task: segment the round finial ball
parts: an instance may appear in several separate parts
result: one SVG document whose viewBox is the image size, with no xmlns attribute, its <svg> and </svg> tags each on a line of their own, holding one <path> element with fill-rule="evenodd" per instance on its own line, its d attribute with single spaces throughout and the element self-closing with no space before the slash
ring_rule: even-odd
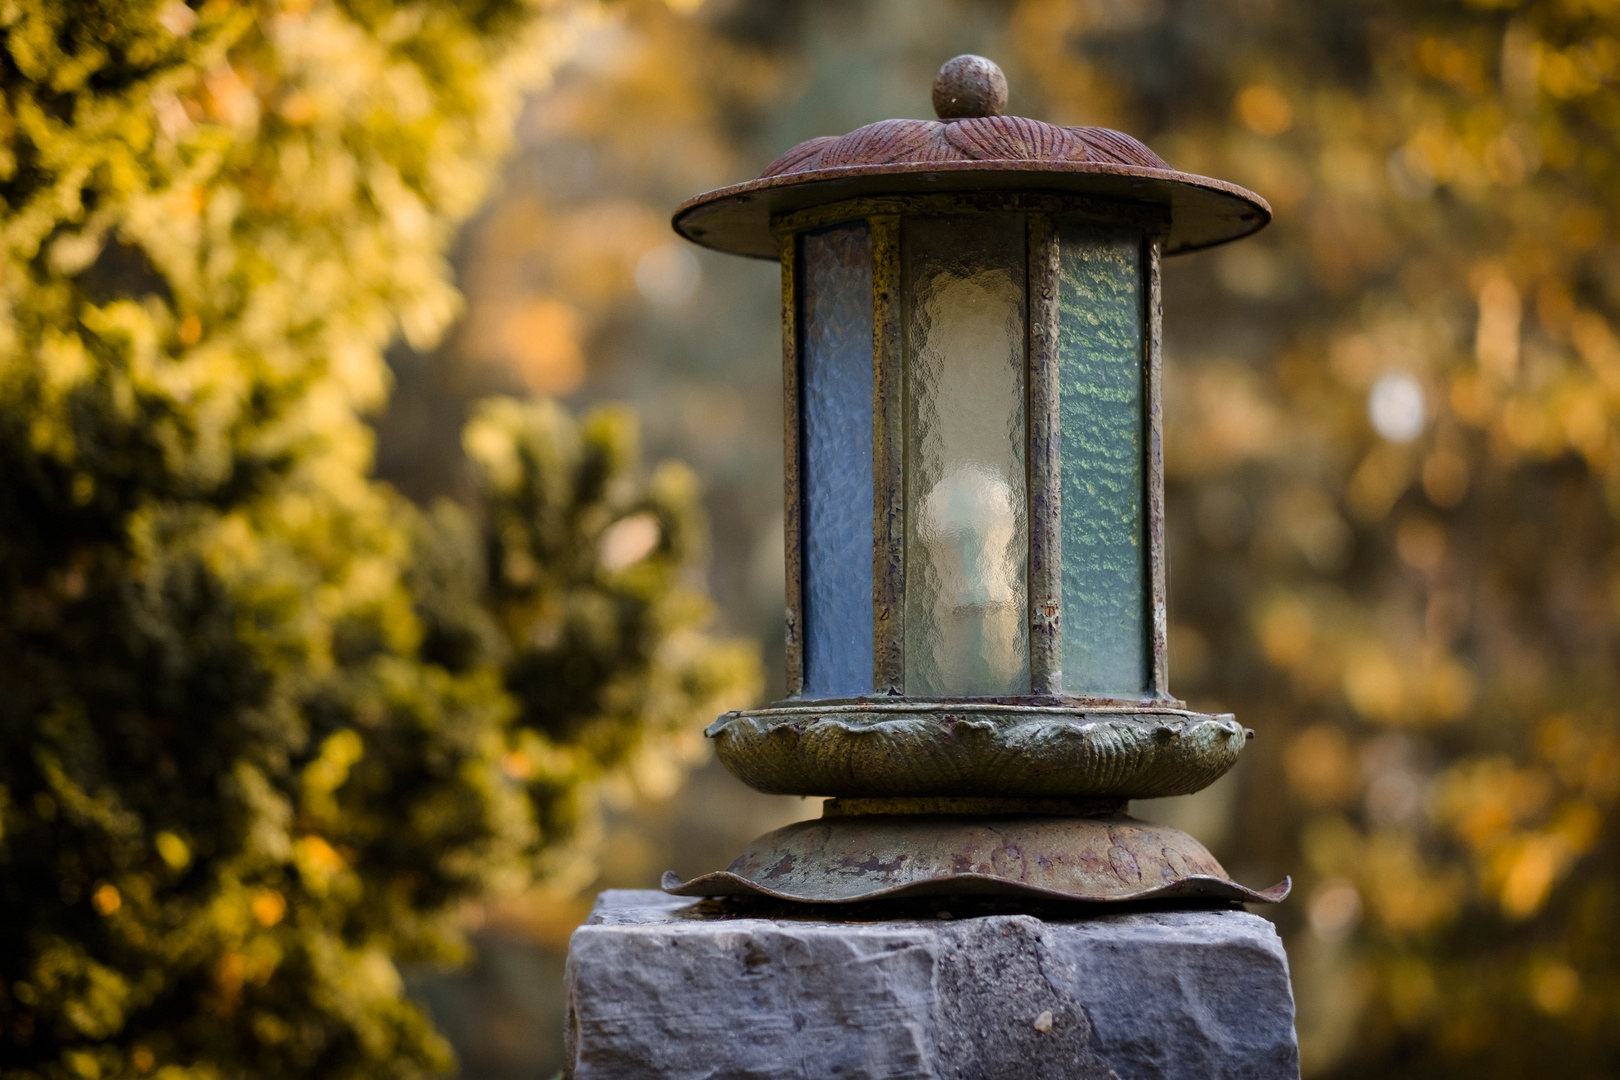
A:
<svg viewBox="0 0 1620 1080">
<path fill-rule="evenodd" d="M 1005 112 L 1008 98 L 1008 85 L 1002 70 L 990 59 L 971 54 L 962 54 L 948 61 L 942 66 L 933 84 L 932 99 L 936 115 L 941 119 L 999 116 Z"/>
</svg>

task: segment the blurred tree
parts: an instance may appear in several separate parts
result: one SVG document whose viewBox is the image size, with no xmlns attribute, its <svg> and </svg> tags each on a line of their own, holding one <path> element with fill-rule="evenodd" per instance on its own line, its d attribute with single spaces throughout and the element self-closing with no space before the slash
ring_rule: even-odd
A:
<svg viewBox="0 0 1620 1080">
<path fill-rule="evenodd" d="M 1262 733 L 1243 781 L 1236 834 L 1241 858 L 1302 873 L 1300 900 L 1282 910 L 1292 926 L 1307 1072 L 1388 1077 L 1611 1076 L 1620 1064 L 1620 562 L 1615 558 L 1620 487 L 1620 6 L 1606 0 L 1324 3 L 1022 0 L 1010 23 L 1017 52 L 1054 121 L 1112 123 L 1143 135 L 1178 168 L 1239 180 L 1272 200 L 1278 222 L 1255 240 L 1184 262 L 1168 283 L 1170 438 L 1177 690 L 1234 708 Z"/>
<path fill-rule="evenodd" d="M 22 3 L 0 5 L 0 901 L 0 1076 L 418 1076 L 448 1067 L 448 1048 L 402 994 L 395 961 L 456 957 L 460 900 L 539 871 L 578 878 L 586 783 L 613 769 L 650 775 L 690 760 L 691 725 L 749 697 L 759 678 L 751 650 L 706 636 L 707 604 L 690 584 L 705 541 L 693 479 L 672 465 L 641 478 L 631 418 L 606 410 L 577 423 L 551 404 L 489 403 L 465 435 L 489 507 L 478 520 L 446 503 L 423 514 L 368 477 L 371 441 L 360 416 L 387 396 L 382 349 L 395 334 L 428 345 L 458 311 L 443 252 L 505 147 L 522 90 L 543 74 L 584 11 L 546 0 Z"/>
</svg>

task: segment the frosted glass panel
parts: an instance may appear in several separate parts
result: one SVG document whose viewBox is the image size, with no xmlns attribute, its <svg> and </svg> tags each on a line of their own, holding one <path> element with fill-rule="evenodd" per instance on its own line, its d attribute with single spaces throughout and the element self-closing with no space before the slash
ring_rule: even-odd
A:
<svg viewBox="0 0 1620 1080">
<path fill-rule="evenodd" d="M 1021 215 L 980 214 L 906 220 L 902 232 L 902 265 L 907 364 L 905 690 L 908 695 L 1001 695 L 1027 692 L 1030 684 L 1027 633 L 1027 491 L 1025 465 L 1025 379 L 1026 361 L 1025 224 Z"/>
<path fill-rule="evenodd" d="M 1077 224 L 1060 226 L 1060 392 L 1063 589 L 1063 677 L 1065 692 L 1077 695 L 1137 695 L 1149 689 L 1144 498 L 1143 325 L 1140 236 L 1106 232 Z"/>
<path fill-rule="evenodd" d="M 802 581 L 804 636 L 804 696 L 835 697 L 869 693 L 872 685 L 873 605 L 873 284 L 871 236 L 861 222 L 806 235 L 802 241 L 801 281 L 802 539 Z"/>
</svg>

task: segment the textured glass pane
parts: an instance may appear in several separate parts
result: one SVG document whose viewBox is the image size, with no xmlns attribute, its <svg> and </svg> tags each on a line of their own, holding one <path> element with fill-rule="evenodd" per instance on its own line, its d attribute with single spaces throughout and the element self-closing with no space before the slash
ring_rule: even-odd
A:
<svg viewBox="0 0 1620 1080">
<path fill-rule="evenodd" d="M 1061 226 L 1060 357 L 1061 492 L 1063 576 L 1063 671 L 1065 692 L 1078 695 L 1138 694 L 1148 689 L 1146 532 L 1144 510 L 1143 318 L 1139 236 L 1102 232 L 1078 224 Z"/>
<path fill-rule="evenodd" d="M 802 513 L 805 697 L 835 697 L 869 693 L 872 685 L 873 602 L 872 598 L 873 524 L 873 284 L 871 235 L 864 222 L 806 235 L 802 242 L 801 307 Z"/>
<path fill-rule="evenodd" d="M 915 696 L 1016 694 L 1029 689 L 1027 629 L 1027 491 L 1025 465 L 1025 223 L 1020 215 L 983 214 L 906 220 L 902 234 L 907 376 L 906 694 Z"/>
</svg>

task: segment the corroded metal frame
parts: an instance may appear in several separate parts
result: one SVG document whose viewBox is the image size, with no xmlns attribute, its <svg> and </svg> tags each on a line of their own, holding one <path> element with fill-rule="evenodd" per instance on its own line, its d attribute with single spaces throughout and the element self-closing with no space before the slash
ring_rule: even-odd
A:
<svg viewBox="0 0 1620 1080">
<path fill-rule="evenodd" d="M 771 218 L 772 234 L 798 233 L 818 227 L 878 216 L 913 216 L 978 212 L 1041 213 L 1094 218 L 1101 223 L 1136 225 L 1148 230 L 1162 230 L 1169 224 L 1169 210 L 1157 205 L 1071 194 L 1034 191 L 1006 193 L 997 192 L 921 194 L 862 197 L 833 202 Z"/>
<path fill-rule="evenodd" d="M 1165 207 L 1072 194 L 1041 192 L 876 195 L 830 203 L 771 218 L 782 266 L 784 426 L 787 704 L 802 700 L 804 672 L 802 433 L 799 279 L 804 271 L 801 237 L 806 231 L 846 222 L 865 221 L 871 234 L 873 258 L 873 674 L 870 698 L 905 698 L 905 379 L 900 230 L 903 217 L 976 212 L 1023 213 L 1026 221 L 1027 365 L 1028 605 L 1030 692 L 1013 700 L 1083 704 L 1180 705 L 1168 692 L 1166 565 L 1162 442 L 1160 252 L 1169 221 Z M 1059 420 L 1060 252 L 1058 218 L 1087 218 L 1101 225 L 1130 225 L 1142 229 L 1145 531 L 1149 558 L 1147 596 L 1151 685 L 1145 697 L 1077 697 L 1064 693 L 1062 674 L 1061 434 Z"/>
<path fill-rule="evenodd" d="M 1146 502 L 1149 545 L 1150 658 L 1154 698 L 1162 702 L 1175 702 L 1169 690 L 1168 657 L 1168 559 L 1165 517 L 1162 378 L 1163 374 L 1161 260 L 1163 235 L 1151 232 L 1143 240 L 1143 261 L 1146 292 L 1144 299 L 1145 394 L 1146 434 Z"/>
<path fill-rule="evenodd" d="M 874 626 L 873 639 L 873 695 L 901 696 L 904 691 L 905 644 L 905 575 L 904 366 L 901 323 L 900 215 L 874 212 L 867 218 L 872 235 L 874 328 L 873 473 L 874 494 L 873 537 Z"/>
<path fill-rule="evenodd" d="M 1028 570 L 1029 634 L 1028 638 L 1032 696 L 1045 700 L 1063 697 L 1061 453 L 1060 402 L 1060 250 L 1056 222 L 1050 212 L 1036 211 L 1026 214 L 1027 302 L 1027 441 L 1029 547 Z"/>
<path fill-rule="evenodd" d="M 802 520 L 803 514 L 801 472 L 802 416 L 799 389 L 800 380 L 798 279 L 800 274 L 799 253 L 801 246 L 798 233 L 783 233 L 778 236 L 781 253 L 781 287 L 783 354 L 784 462 L 785 629 L 786 694 L 790 698 L 800 697 L 803 691 L 804 669 L 802 554 Z"/>
</svg>

